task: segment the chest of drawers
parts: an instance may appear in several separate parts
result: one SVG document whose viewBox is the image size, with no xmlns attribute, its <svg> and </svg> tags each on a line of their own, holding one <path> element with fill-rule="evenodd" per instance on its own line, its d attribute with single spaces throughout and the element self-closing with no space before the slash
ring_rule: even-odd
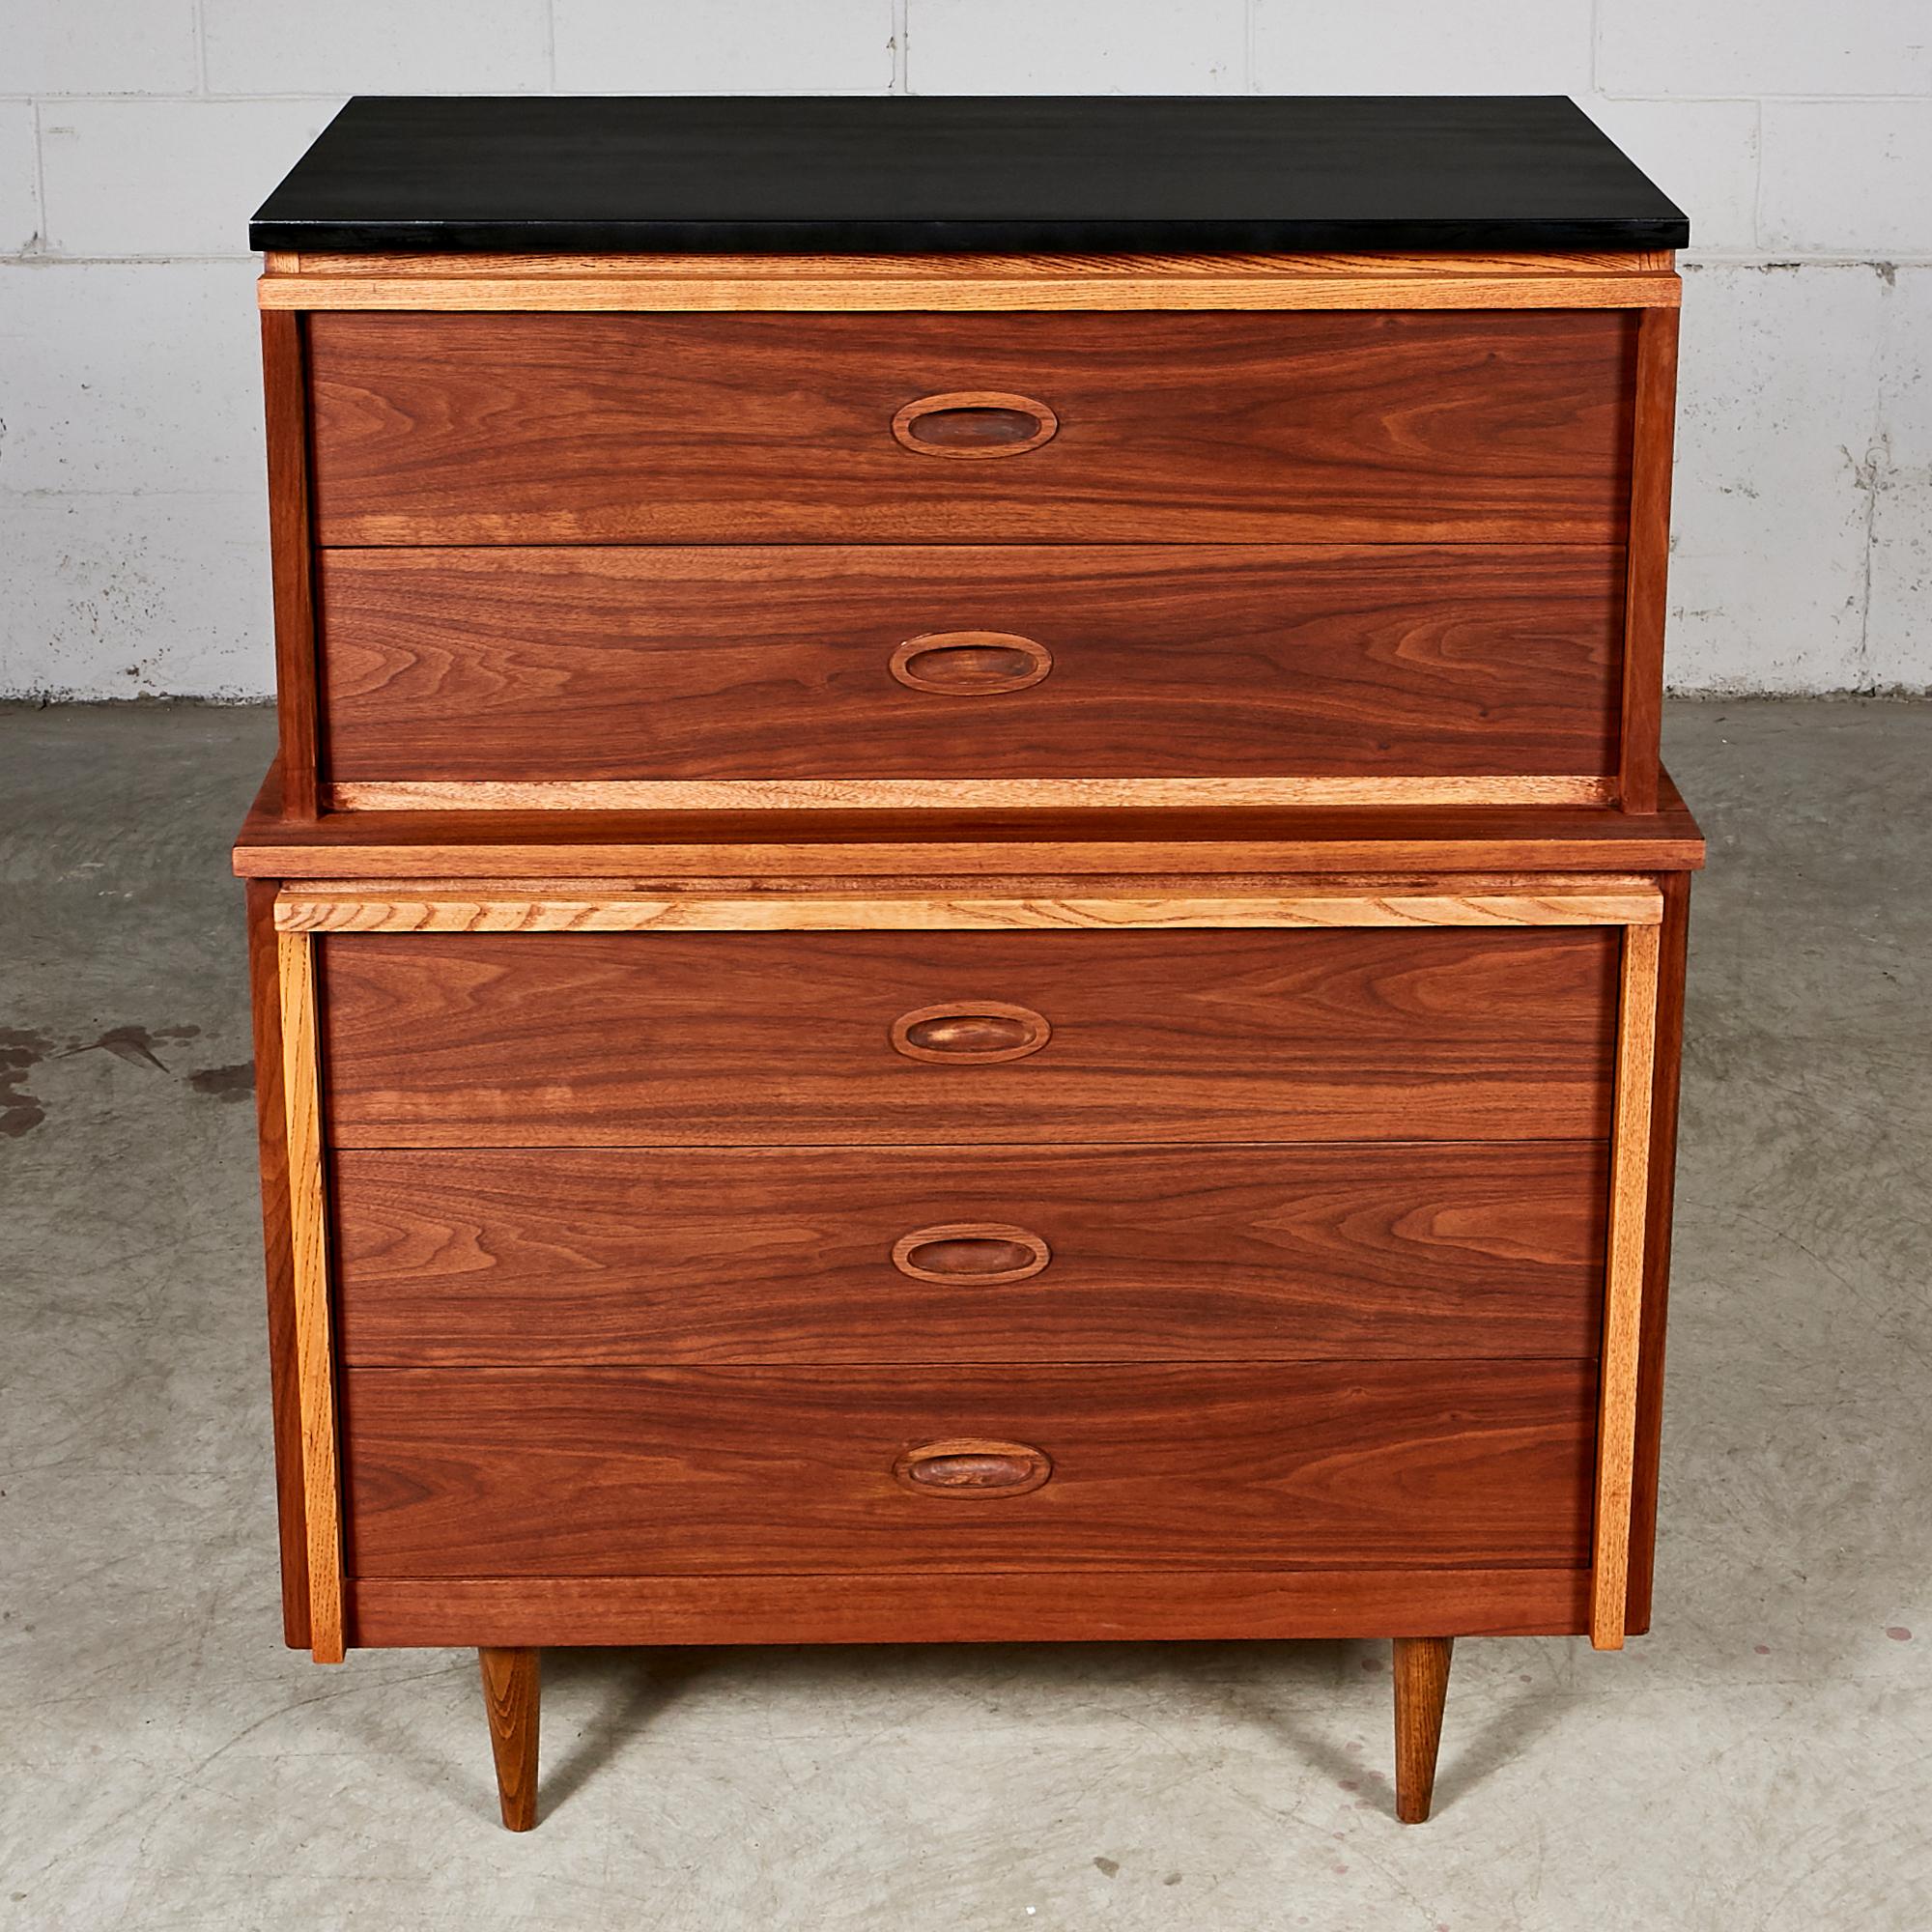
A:
<svg viewBox="0 0 1932 1932">
<path fill-rule="evenodd" d="M 1365 1636 L 1396 1638 L 1399 1811 L 1426 1817 L 1452 1638 L 1577 1632 L 1608 1648 L 1648 1623 L 1686 888 L 1703 848 L 1656 756 L 1680 217 L 1563 102 L 355 102 L 260 216 L 282 749 L 236 852 L 249 888 L 287 1638 L 329 1662 L 361 1645 L 480 1649 L 507 1824 L 534 1821 L 537 1649 L 547 1644 Z M 1062 155 L 1091 215 L 1033 214 L 997 157 L 1029 138 Z M 1398 116 L 1428 160 L 1323 213 L 1335 157 L 1378 151 Z M 1133 134 L 1160 158 L 1078 179 Z"/>
</svg>

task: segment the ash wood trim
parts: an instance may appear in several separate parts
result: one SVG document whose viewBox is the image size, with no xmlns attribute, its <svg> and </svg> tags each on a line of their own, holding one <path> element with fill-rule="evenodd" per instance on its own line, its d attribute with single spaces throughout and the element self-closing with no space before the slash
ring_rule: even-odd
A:
<svg viewBox="0 0 1932 1932">
<path fill-rule="evenodd" d="M 310 1637 L 303 1452 L 296 1341 L 296 1300 L 291 1223 L 287 1126 L 283 1090 L 279 952 L 274 923 L 275 885 L 270 880 L 248 880 L 244 889 L 259 1157 L 284 1638 L 290 1648 L 308 1649 Z"/>
<path fill-rule="evenodd" d="M 1667 581 L 1679 317 L 1675 310 L 1647 311 L 1639 322 L 1633 435 L 1632 488 L 1628 528 L 1621 743 L 1620 802 L 1626 811 L 1650 812 L 1658 808 L 1657 779 L 1667 602 Z"/>
<path fill-rule="evenodd" d="M 292 313 L 264 313 L 262 326 L 274 640 L 278 699 L 279 762 L 283 776 L 282 810 L 292 820 L 311 821 L 317 816 L 320 734 L 309 464 L 309 428 L 305 321 Z"/>
<path fill-rule="evenodd" d="M 1604 806 L 1615 798 L 1616 781 L 1587 776 L 1527 775 L 1491 778 L 1421 777 L 1113 778 L 973 780 L 813 779 L 805 780 L 504 781 L 360 781 L 330 783 L 326 793 L 329 810 L 704 810 L 844 809 L 866 810 L 1142 809 L 1238 807 L 1367 807 Z"/>
<path fill-rule="evenodd" d="M 316 1662 L 338 1662 L 344 1658 L 343 1552 L 320 1081 L 320 1055 L 314 941 L 285 932 L 278 939 L 278 980 L 282 1023 L 282 1075 L 286 1122 L 295 1335 L 304 1481 L 311 1646 Z"/>
<path fill-rule="evenodd" d="M 572 279 L 592 276 L 716 281 L 739 278 L 853 281 L 889 273 L 928 282 L 973 282 L 995 277 L 1131 281 L 1154 274 L 1210 280 L 1304 274 L 1314 276 L 1513 276 L 1534 280 L 1559 274 L 1590 277 L 1665 272 L 1674 268 L 1674 250 L 1540 252 L 1246 252 L 1198 254 L 1165 251 L 994 253 L 964 251 L 923 254 L 517 253 L 315 252 L 268 256 L 265 272 L 384 279 L 415 275 Z"/>
<path fill-rule="evenodd" d="M 1661 777 L 1660 811 L 1649 818 L 1592 808 L 1345 810 L 886 813 L 332 813 L 312 826 L 290 823 L 282 813 L 279 773 L 270 769 L 230 855 L 242 877 L 406 879 L 440 874 L 478 880 L 546 877 L 810 882 L 895 879 L 926 889 L 935 874 L 951 878 L 1229 876 L 1658 872 L 1698 869 L 1705 861 L 1703 838 L 1666 773 Z"/>
<path fill-rule="evenodd" d="M 1159 1568 L 1138 1571 L 982 1571 L 966 1590 L 946 1577 L 890 1574 L 693 1577 L 350 1578 L 351 1634 L 357 1647 L 745 1644 L 1358 1638 L 1405 1634 L 1578 1634 L 1587 1628 L 1588 1571 L 1580 1569 L 1349 1569 L 1186 1571 Z"/>
<path fill-rule="evenodd" d="M 1660 929 L 1659 997 L 1649 1166 L 1649 1197 L 1638 1367 L 1627 1634 L 1642 1634 L 1651 1625 L 1669 1279 L 1689 922 L 1690 878 L 1679 873 L 1661 880 L 1665 917 Z"/>
<path fill-rule="evenodd" d="M 351 880 L 284 886 L 274 903 L 275 927 L 282 932 L 525 932 L 970 930 L 1242 927 L 1641 925 L 1660 922 L 1662 902 L 1656 885 L 1640 881 L 1495 890 L 1309 891 L 1293 895 L 1009 897 L 952 895 L 827 897 L 772 893 L 741 896 L 630 895 L 557 880 L 512 892 L 459 884 L 375 892 Z"/>
<path fill-rule="evenodd" d="M 1621 1649 L 1625 1634 L 1649 1190 L 1652 1091 L 1658 1010 L 1660 945 L 1657 927 L 1631 927 L 1625 934 L 1620 988 L 1605 1303 L 1599 1406 L 1591 1622 L 1591 1643 L 1598 1649 Z"/>
<path fill-rule="evenodd" d="M 1375 255 L 700 256 L 308 255 L 270 261 L 257 288 L 263 309 L 784 310 L 865 311 L 915 310 L 1619 307 L 1675 304 L 1682 291 L 1667 253 Z"/>
</svg>

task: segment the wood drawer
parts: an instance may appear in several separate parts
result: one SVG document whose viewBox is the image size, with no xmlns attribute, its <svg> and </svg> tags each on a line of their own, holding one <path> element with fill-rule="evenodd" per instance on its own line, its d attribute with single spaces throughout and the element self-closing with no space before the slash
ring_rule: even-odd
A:
<svg viewBox="0 0 1932 1932">
<path fill-rule="evenodd" d="M 324 551 L 319 559 L 323 730 L 331 781 L 555 781 L 866 778 L 1608 775 L 1616 768 L 1624 560 L 1620 547 L 1470 547 L 724 548 L 525 547 Z"/>
<path fill-rule="evenodd" d="M 343 1430 L 349 1570 L 361 1577 L 635 1575 L 1091 1567 L 1574 1565 L 1586 1559 L 1597 1376 L 1594 1362 L 1372 1362 L 928 1373 L 754 1369 L 350 1370 L 344 1378 Z M 918 1454 L 946 1446 L 966 1463 Z"/>
<path fill-rule="evenodd" d="M 730 316 L 317 313 L 308 323 L 316 534 L 331 545 L 622 542 L 1195 541 L 1623 542 L 1628 509 L 1635 313 L 1578 311 Z M 908 405 L 959 397 L 1008 399 L 1004 408 L 941 409 L 909 422 Z"/>
<path fill-rule="evenodd" d="M 341 935 L 320 939 L 327 1122 L 332 1147 L 817 1145 L 1272 1140 L 1603 1140 L 1608 1131 L 1618 933 L 1586 928 L 951 932 Z"/>
<path fill-rule="evenodd" d="M 365 1365 L 1244 1360 L 1306 1358 L 1586 1356 L 1598 1350 L 1603 1292 L 1605 1153 L 1590 1143 L 1463 1147 L 984 1149 L 962 1152 L 743 1150 L 345 1151 L 333 1163 L 338 1336 L 343 1360 Z"/>
</svg>

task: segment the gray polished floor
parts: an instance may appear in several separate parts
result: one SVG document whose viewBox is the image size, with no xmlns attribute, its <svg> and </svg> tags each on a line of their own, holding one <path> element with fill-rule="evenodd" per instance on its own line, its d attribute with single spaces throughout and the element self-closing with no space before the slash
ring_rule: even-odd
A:
<svg viewBox="0 0 1932 1932">
<path fill-rule="evenodd" d="M 1390 1820 L 1387 1656 L 1373 1644 L 552 1654 L 547 1661 L 544 1825 L 523 1839 L 497 1829 L 474 1663 L 467 1654 L 375 1653 L 322 1670 L 278 1644 L 240 911 L 224 850 L 270 744 L 266 713 L 185 708 L 0 710 L 0 1899 L 7 1928 L 683 1928 L 979 1932 L 979 1928 L 1376 1928 L 1376 1932 L 1825 1928 L 1915 1932 L 1932 1922 L 1932 705 L 1709 703 L 1671 710 L 1670 758 L 1714 841 L 1696 895 L 1657 1629 L 1619 1657 L 1554 1640 L 1466 1642 L 1456 1657 L 1435 1822 L 1406 1831 Z"/>
</svg>

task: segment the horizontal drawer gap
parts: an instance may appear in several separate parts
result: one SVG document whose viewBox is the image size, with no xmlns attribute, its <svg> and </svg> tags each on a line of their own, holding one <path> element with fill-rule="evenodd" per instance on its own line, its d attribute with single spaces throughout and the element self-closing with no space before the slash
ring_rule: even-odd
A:
<svg viewBox="0 0 1932 1932">
<path fill-rule="evenodd" d="M 414 1366 L 352 1364 L 362 1374 L 436 1376 L 478 1367 L 494 1374 L 535 1378 L 629 1376 L 640 1371 L 672 1375 L 683 1380 L 697 1380 L 714 1375 L 791 1379 L 819 1370 L 831 1380 L 867 1369 L 898 1375 L 926 1367 L 943 1378 L 976 1368 L 1045 1371 L 1062 1366 L 1081 1367 L 1100 1364 L 1102 1358 L 1073 1358 L 1066 1362 L 1005 1358 L 974 1362 L 960 1360 L 814 1363 L 790 1359 L 782 1363 L 728 1364 L 713 1362 L 633 1363 L 606 1362 L 528 1366 L 518 1363 L 438 1364 Z M 1367 1358 L 1356 1355 L 1289 1356 L 1259 1355 L 1234 1359 L 1153 1357 L 1105 1358 L 1105 1365 L 1184 1375 L 1203 1370 L 1225 1372 L 1280 1361 L 1372 1364 L 1376 1366 L 1431 1367 L 1465 1371 L 1480 1367 L 1564 1362 L 1579 1365 L 1596 1363 L 1595 1355 L 1498 1356 L 1419 1354 Z"/>
<path fill-rule="evenodd" d="M 1429 1151 L 1463 1147 L 1493 1151 L 1516 1146 L 1607 1147 L 1603 1136 L 1552 1136 L 1505 1141 L 1453 1139 L 1407 1141 L 1174 1139 L 1041 1142 L 998 1140 L 925 1142 L 767 1141 L 762 1144 L 634 1141 L 462 1142 L 344 1139 L 338 1136 L 329 1145 L 344 1151 L 440 1154 L 532 1152 L 536 1153 L 632 1152 L 664 1154 L 728 1153 L 754 1157 L 765 1153 L 863 1152 L 892 1155 L 923 1151 L 953 1154 L 977 1147 L 1015 1150 L 1085 1147 L 1100 1151 L 1136 1148 L 1169 1147 L 1224 1151 L 1246 1147 L 1324 1150 L 1350 1148 L 1412 1148 Z"/>
</svg>

